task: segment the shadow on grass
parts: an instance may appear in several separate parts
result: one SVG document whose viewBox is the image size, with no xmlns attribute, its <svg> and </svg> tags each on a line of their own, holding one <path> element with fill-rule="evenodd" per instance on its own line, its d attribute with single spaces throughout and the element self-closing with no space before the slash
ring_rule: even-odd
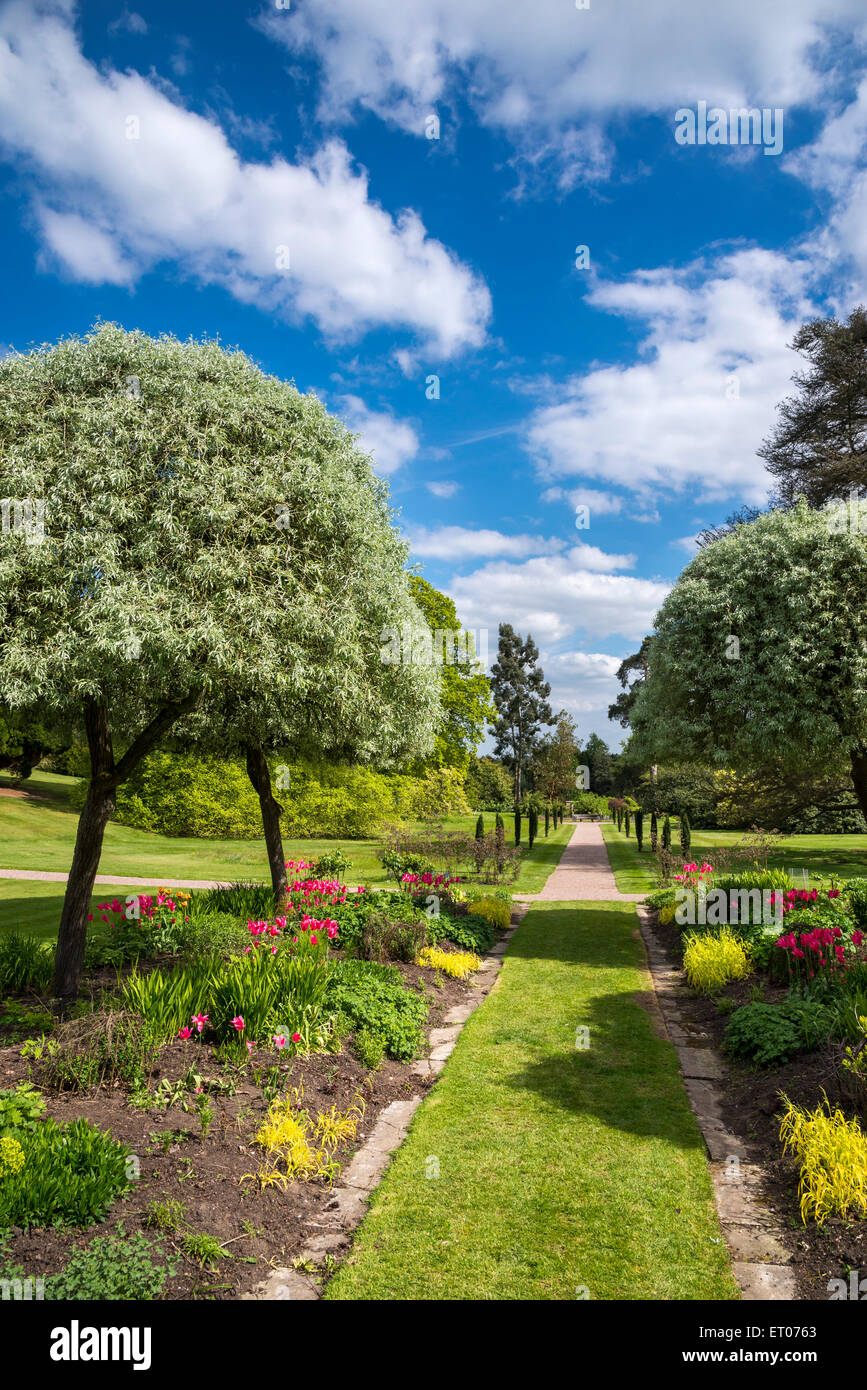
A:
<svg viewBox="0 0 867 1390">
<path fill-rule="evenodd" d="M 575 1012 L 568 1027 L 587 1027 L 587 1048 L 553 1046 L 549 1054 L 531 1062 L 505 1080 L 510 1089 L 533 1091 L 553 1108 L 592 1117 L 601 1125 L 639 1136 L 660 1138 L 682 1150 L 705 1155 L 704 1144 L 690 1107 L 672 1043 L 660 1033 L 652 1011 L 652 995 L 639 983 L 634 987 L 635 972 L 645 967 L 645 957 L 635 938 L 637 918 L 619 903 L 611 910 L 596 904 L 537 910 L 539 916 L 530 915 L 512 940 L 508 954 L 509 959 L 574 965 L 587 981 L 587 971 L 628 971 L 631 979 L 625 988 L 582 997 L 577 979 L 574 1003 L 560 985 L 564 1006 Z M 563 1022 L 554 1003 L 551 1012 L 552 1029 L 561 1035 Z"/>
</svg>

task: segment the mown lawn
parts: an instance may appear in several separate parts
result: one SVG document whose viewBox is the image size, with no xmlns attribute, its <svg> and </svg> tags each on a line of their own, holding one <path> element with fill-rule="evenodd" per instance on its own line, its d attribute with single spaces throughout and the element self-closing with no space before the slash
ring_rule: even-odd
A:
<svg viewBox="0 0 867 1390">
<path fill-rule="evenodd" d="M 266 881 L 267 862 L 263 840 L 219 840 L 168 837 L 109 823 L 106 831 L 99 873 L 127 878 L 142 878 L 157 886 L 167 880 Z M 45 799 L 0 797 L 0 868 L 68 872 L 77 828 L 77 814 L 67 803 L 73 779 L 34 771 L 25 788 Z M 37 921 L 49 936 L 55 932 L 64 885 L 26 881 L 0 880 L 0 927 L 29 927 Z M 350 884 L 363 883 L 381 888 L 392 886 L 378 860 L 379 844 L 374 840 L 284 840 L 286 859 L 313 860 L 340 845 L 353 863 L 345 878 Z M 537 892 L 558 861 L 571 830 L 565 824 L 545 838 L 543 833 L 523 859 L 515 889 L 527 892 Z M 446 829 L 473 831 L 475 815 L 446 819 Z M 98 886 L 99 896 L 121 894 L 121 886 Z M 486 827 L 493 828 L 493 816 L 485 816 Z M 0 787 L 14 786 L 9 780 L 0 778 Z"/>
<path fill-rule="evenodd" d="M 0 933 L 5 929 L 25 932 L 52 943 L 56 938 L 65 885 L 61 883 L 0 879 Z M 128 894 L 154 893 L 160 885 L 157 881 L 151 887 L 131 886 L 97 885 L 97 891 L 92 897 L 91 908 L 99 926 L 95 904 L 116 898 L 123 901 Z"/>
<path fill-rule="evenodd" d="M 535 904 L 510 945 L 499 984 L 468 1022 L 438 1082 L 415 1116 L 410 1133 L 378 1189 L 349 1257 L 325 1291 L 329 1299 L 415 1300 L 738 1299 L 715 1211 L 705 1151 L 670 1044 L 657 1036 L 640 1001 L 648 987 L 634 909 L 616 904 Z M 589 1049 L 576 1049 L 576 1028 L 589 1027 Z"/>
<path fill-rule="evenodd" d="M 849 877 L 867 875 L 867 835 L 795 835 L 783 837 L 779 852 L 769 857 L 770 866 L 800 871 L 806 869 L 814 875 Z M 622 892 L 640 892 L 658 886 L 654 870 L 654 862 L 649 845 L 648 817 L 645 817 L 644 849 L 639 855 L 633 832 L 628 839 L 613 823 L 603 824 L 602 829 L 618 889 Z M 713 849 L 732 846 L 744 838 L 745 831 L 694 829 L 691 836 L 690 859 L 714 861 Z M 677 830 L 674 826 L 672 841 L 674 852 L 679 853 Z"/>
</svg>

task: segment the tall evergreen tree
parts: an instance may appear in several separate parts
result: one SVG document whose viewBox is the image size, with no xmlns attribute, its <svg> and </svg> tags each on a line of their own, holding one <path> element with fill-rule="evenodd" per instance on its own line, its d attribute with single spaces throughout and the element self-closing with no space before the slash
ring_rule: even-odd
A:
<svg viewBox="0 0 867 1390">
<path fill-rule="evenodd" d="M 492 668 L 491 678 L 492 694 L 498 716 L 491 722 L 495 737 L 495 753 L 512 772 L 515 807 L 521 803 L 525 780 L 538 744 L 541 727 L 554 723 L 551 707 L 547 702 L 550 688 L 538 663 L 539 651 L 530 634 L 524 639 L 508 624 L 499 624 L 498 658 Z"/>
<path fill-rule="evenodd" d="M 779 501 L 790 507 L 801 494 L 814 508 L 829 500 L 846 497 L 850 490 L 867 487 L 867 310 L 859 305 L 843 323 L 830 316 L 805 322 L 790 345 L 807 359 L 811 368 L 792 377 L 798 393 L 781 402 L 776 430 L 758 452 L 778 484 Z"/>
<path fill-rule="evenodd" d="M 589 785 L 588 790 L 598 795 L 609 795 L 613 786 L 613 756 L 606 742 L 596 733 L 590 735 L 586 744 L 579 754 L 579 761 L 587 766 L 589 771 Z"/>
</svg>

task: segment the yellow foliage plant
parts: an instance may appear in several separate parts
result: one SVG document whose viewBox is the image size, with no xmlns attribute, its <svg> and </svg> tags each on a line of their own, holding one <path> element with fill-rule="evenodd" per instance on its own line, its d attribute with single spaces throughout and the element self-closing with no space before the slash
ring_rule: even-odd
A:
<svg viewBox="0 0 867 1390">
<path fill-rule="evenodd" d="M 751 974 L 752 966 L 749 946 L 734 934 L 729 927 L 723 927 L 717 932 L 690 933 L 684 939 L 684 968 L 688 981 L 693 988 L 702 993 L 713 993 L 732 981 L 742 979 Z"/>
<path fill-rule="evenodd" d="M 425 947 L 416 960 L 417 965 L 431 967 L 453 978 L 465 979 L 474 971 L 479 969 L 481 964 L 480 958 L 471 952 L 459 951 L 450 952 L 437 947 Z"/>
<path fill-rule="evenodd" d="M 790 1152 L 800 1164 L 799 1194 L 801 1218 L 805 1225 L 810 1218 L 821 1226 L 831 1216 L 847 1217 L 850 1213 L 862 1218 L 867 1216 L 867 1137 L 862 1133 L 858 1119 L 847 1120 L 839 1108 L 832 1109 L 827 1099 L 814 1112 L 801 1108 L 782 1095 L 787 1108 L 780 1125 L 780 1137 L 784 1152 Z"/>
<path fill-rule="evenodd" d="M 468 902 L 468 908 L 471 913 L 481 917 L 491 925 L 504 931 L 510 925 L 511 909 L 509 904 L 501 900 L 487 897 L 482 897 Z"/>
</svg>

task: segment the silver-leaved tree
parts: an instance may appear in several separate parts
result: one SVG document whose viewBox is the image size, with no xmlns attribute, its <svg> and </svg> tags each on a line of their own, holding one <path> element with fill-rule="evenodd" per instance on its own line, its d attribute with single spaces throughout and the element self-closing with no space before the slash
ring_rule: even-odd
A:
<svg viewBox="0 0 867 1390">
<path fill-rule="evenodd" d="M 407 587 L 405 547 L 394 527 L 385 489 L 351 435 L 317 400 L 266 374 L 241 352 L 100 325 L 86 336 L 0 362 L 0 498 L 9 499 L 0 546 L 0 698 L 13 707 L 83 724 L 92 766 L 60 920 L 54 990 L 62 1000 L 78 992 L 83 960 L 89 903 L 117 787 L 169 731 L 248 750 L 248 765 L 258 785 L 274 886 L 277 855 L 283 856 L 263 750 L 289 742 L 384 760 L 429 749 L 438 713 L 438 683 L 434 669 L 381 660 L 381 630 L 420 619 Z"/>
<path fill-rule="evenodd" d="M 727 768 L 753 769 L 775 764 L 801 770 L 810 767 L 822 773 L 848 767 L 862 811 L 867 817 L 867 536 L 852 524 L 847 506 L 812 511 L 803 502 L 790 511 L 776 511 L 740 526 L 702 549 L 683 572 L 661 608 L 649 652 L 649 673 L 638 694 L 631 718 L 635 750 L 651 762 L 693 758 Z"/>
</svg>

